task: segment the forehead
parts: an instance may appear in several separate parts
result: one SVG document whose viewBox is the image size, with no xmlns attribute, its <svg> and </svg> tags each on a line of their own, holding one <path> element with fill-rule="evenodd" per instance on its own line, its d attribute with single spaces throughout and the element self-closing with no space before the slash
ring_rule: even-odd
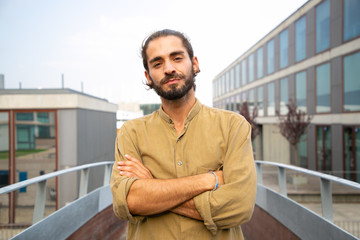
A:
<svg viewBox="0 0 360 240">
<path fill-rule="evenodd" d="M 154 58 L 159 57 L 166 58 L 164 57 L 170 56 L 171 53 L 176 52 L 184 52 L 184 54 L 188 56 L 187 50 L 186 49 L 183 44 L 181 39 L 179 37 L 175 36 L 163 36 L 165 37 L 160 37 L 150 42 L 146 50 L 147 57 L 149 61 Z"/>
</svg>

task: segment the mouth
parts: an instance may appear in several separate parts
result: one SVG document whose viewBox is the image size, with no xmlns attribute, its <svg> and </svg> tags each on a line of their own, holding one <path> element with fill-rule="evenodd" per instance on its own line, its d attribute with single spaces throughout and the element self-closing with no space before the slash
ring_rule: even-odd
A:
<svg viewBox="0 0 360 240">
<path fill-rule="evenodd" d="M 169 85 L 178 83 L 181 79 L 179 78 L 172 78 L 170 79 L 169 79 L 163 82 L 163 85 L 169 84 Z"/>
</svg>

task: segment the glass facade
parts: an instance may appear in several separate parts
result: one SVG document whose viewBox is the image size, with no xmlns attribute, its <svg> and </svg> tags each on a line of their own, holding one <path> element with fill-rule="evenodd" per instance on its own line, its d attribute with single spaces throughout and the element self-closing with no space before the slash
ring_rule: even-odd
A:
<svg viewBox="0 0 360 240">
<path fill-rule="evenodd" d="M 267 115 L 270 116 L 274 116 L 275 114 L 275 84 L 272 82 L 267 85 L 268 89 L 267 107 Z"/>
<path fill-rule="evenodd" d="M 360 52 L 344 57 L 343 62 L 343 67 L 344 71 L 343 76 L 343 81 L 344 87 L 343 85 L 344 93 L 343 92 L 344 99 L 344 111 L 360 111 L 360 78 L 359 80 L 360 72 Z"/>
<path fill-rule="evenodd" d="M 316 8 L 316 53 L 321 52 L 329 48 L 330 44 L 330 2 L 331 1 L 327 0 L 319 4 Z"/>
<path fill-rule="evenodd" d="M 254 109 L 255 104 L 254 93 L 254 89 L 252 89 L 248 91 L 249 97 L 248 95 L 249 105 L 249 114 L 252 116 Z"/>
<path fill-rule="evenodd" d="M 248 74 L 249 82 L 255 81 L 254 80 L 254 54 L 251 54 L 248 59 L 249 72 Z"/>
<path fill-rule="evenodd" d="M 258 79 L 263 77 L 263 49 L 262 47 L 257 50 L 257 78 Z"/>
<path fill-rule="evenodd" d="M 241 64 L 241 80 L 242 86 L 246 85 L 247 81 L 246 66 L 246 60 L 243 60 Z"/>
<path fill-rule="evenodd" d="M 343 24 L 343 35 L 344 41 L 346 41 L 356 37 L 360 35 L 360 1 L 358 0 L 344 0 L 344 12 L 343 17 L 344 15 Z"/>
<path fill-rule="evenodd" d="M 321 65 L 316 68 L 316 111 L 317 113 L 328 112 L 330 111 L 330 65 L 331 64 L 328 63 Z"/>
<path fill-rule="evenodd" d="M 308 166 L 307 161 L 308 158 L 307 153 L 307 135 L 306 133 L 301 136 L 300 140 L 297 145 L 298 162 L 298 166 L 305 168 L 309 167 Z"/>
<path fill-rule="evenodd" d="M 280 68 L 284 68 L 288 66 L 288 31 L 287 29 L 280 33 Z"/>
<path fill-rule="evenodd" d="M 306 57 L 306 17 L 304 16 L 298 20 L 295 24 L 295 58 L 296 62 L 298 62 L 305 59 Z"/>
<path fill-rule="evenodd" d="M 240 64 L 237 64 L 235 68 L 235 88 L 239 88 L 241 84 L 240 79 Z"/>
<path fill-rule="evenodd" d="M 230 95 L 219 94 L 222 99 L 216 102 L 217 106 L 227 106 L 225 102 L 232 101 L 238 102 L 248 101 L 250 108 L 257 105 L 259 122 L 264 123 L 264 138 L 256 141 L 256 148 L 268 145 L 272 134 L 281 134 L 277 132 L 270 132 L 268 127 L 274 127 L 278 122 L 274 116 L 278 113 L 284 116 L 287 112 L 287 105 L 290 100 L 295 102 L 298 109 L 308 114 L 313 115 L 315 120 L 310 126 L 308 134 L 304 134 L 297 146 L 298 154 L 298 162 L 301 167 L 315 167 L 321 171 L 345 171 L 344 177 L 358 182 L 360 178 L 357 173 L 360 167 L 359 159 L 360 95 L 360 50 L 358 42 L 360 38 L 360 0 L 322 0 L 311 4 L 305 3 L 306 7 L 302 7 L 293 17 L 289 17 L 252 47 L 234 64 L 234 82 L 236 91 Z M 289 161 L 282 156 L 278 157 L 273 151 L 265 147 L 261 151 L 265 159 L 279 158 L 283 161 Z M 333 146 L 343 146 L 338 148 L 333 160 L 331 154 L 331 141 Z M 331 140 L 331 131 L 341 134 Z M 274 146 L 275 151 L 281 151 L 279 146 Z M 322 124 L 318 126 L 313 124 Z"/>
<path fill-rule="evenodd" d="M 330 126 L 317 126 L 317 169 L 318 171 L 329 172 L 332 170 L 332 166 L 331 141 L 330 142 L 331 137 Z"/>
<path fill-rule="evenodd" d="M 360 126 L 348 126 L 344 128 L 344 175 L 343 177 L 350 180 L 355 181 L 360 183 Z"/>
<path fill-rule="evenodd" d="M 306 100 L 307 95 L 306 92 L 306 73 L 304 70 L 303 72 L 297 73 L 295 77 L 296 85 L 296 104 L 298 108 L 299 109 L 305 112 L 307 111 Z"/>
<path fill-rule="evenodd" d="M 275 53 L 274 46 L 274 41 L 272 38 L 267 44 L 267 74 L 270 74 L 274 72 Z"/>
<path fill-rule="evenodd" d="M 287 108 L 288 100 L 288 78 L 284 78 L 280 80 L 280 114 L 283 115 L 287 114 L 288 110 Z"/>
<path fill-rule="evenodd" d="M 264 116 L 263 98 L 263 87 L 261 86 L 257 88 L 257 102 L 258 112 L 258 116 Z"/>
</svg>

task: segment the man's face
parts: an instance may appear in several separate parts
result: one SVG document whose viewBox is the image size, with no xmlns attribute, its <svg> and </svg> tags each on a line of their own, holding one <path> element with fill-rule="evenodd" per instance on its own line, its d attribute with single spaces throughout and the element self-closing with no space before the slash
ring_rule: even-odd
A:
<svg viewBox="0 0 360 240">
<path fill-rule="evenodd" d="M 191 60 L 185 48 L 182 43 L 181 39 L 175 36 L 167 36 L 165 37 L 161 37 L 150 42 L 146 51 L 148 61 L 149 71 L 144 72 L 149 84 L 156 92 L 161 97 L 168 100 L 175 100 L 181 98 L 187 94 L 194 85 L 194 72 L 198 72 L 198 62 L 195 56 L 192 60 Z"/>
</svg>

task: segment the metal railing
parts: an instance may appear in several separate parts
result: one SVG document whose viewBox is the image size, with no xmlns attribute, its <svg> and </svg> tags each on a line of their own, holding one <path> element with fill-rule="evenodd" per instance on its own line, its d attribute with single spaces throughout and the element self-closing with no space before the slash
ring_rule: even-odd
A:
<svg viewBox="0 0 360 240">
<path fill-rule="evenodd" d="M 286 174 L 286 170 L 291 170 L 296 172 L 305 174 L 317 177 L 320 179 L 320 191 L 322 211 L 322 216 L 329 221 L 333 223 L 334 222 L 333 211 L 333 199 L 332 186 L 332 182 L 340 184 L 360 191 L 360 184 L 355 182 L 351 181 L 338 177 L 314 171 L 294 166 L 273 162 L 263 161 L 257 160 L 256 162 L 255 160 L 257 172 L 257 180 L 258 184 L 262 184 L 263 180 L 262 165 L 271 165 L 277 167 L 278 173 L 278 181 L 279 193 L 287 198 L 287 189 Z"/>
<path fill-rule="evenodd" d="M 12 192 L 24 187 L 34 184 L 36 184 L 36 193 L 35 198 L 33 218 L 32 223 L 34 224 L 43 219 L 44 217 L 46 201 L 46 185 L 48 180 L 68 173 L 77 171 L 81 171 L 80 179 L 79 192 L 78 197 L 80 198 L 88 193 L 89 171 L 90 168 L 101 166 L 105 166 L 105 169 L 103 181 L 103 186 L 108 185 L 110 181 L 111 169 L 113 162 L 109 161 L 100 162 L 87 164 L 67 169 L 61 170 L 36 177 L 20 182 L 1 188 L 0 189 L 0 194 L 4 194 Z"/>
</svg>

